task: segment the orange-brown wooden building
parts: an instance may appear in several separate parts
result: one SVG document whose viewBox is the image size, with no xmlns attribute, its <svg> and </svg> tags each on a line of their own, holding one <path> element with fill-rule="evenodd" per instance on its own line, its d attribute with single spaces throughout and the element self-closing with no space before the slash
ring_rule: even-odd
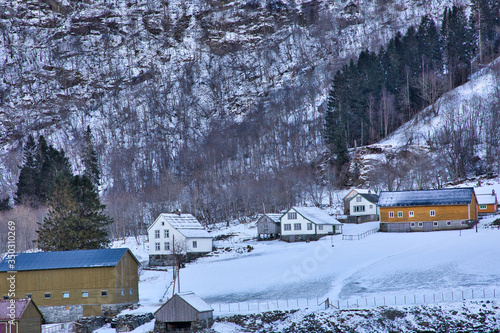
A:
<svg viewBox="0 0 500 333">
<path fill-rule="evenodd" d="M 473 187 L 457 188 L 430 190 L 386 192 L 381 192 L 379 198 L 378 204 L 380 211 L 380 230 L 391 232 L 428 231 L 460 229 L 471 228 L 477 222 L 478 210 L 477 200 Z"/>
<path fill-rule="evenodd" d="M 31 253 L 20 253 L 15 256 L 15 266 L 11 267 L 6 259 L 0 263 L 0 297 L 7 297 L 9 288 L 7 277 L 15 273 L 16 297 L 23 297 L 32 298 L 38 306 L 48 323 L 75 321 L 79 318 L 117 311 L 127 306 L 138 302 L 138 269 L 139 263 L 128 248 L 45 252 Z"/>
<path fill-rule="evenodd" d="M 481 214 L 485 214 L 496 213 L 498 209 L 498 204 L 496 194 L 494 190 L 491 191 L 493 192 L 486 194 L 476 194 L 478 202 L 478 213 Z"/>
</svg>

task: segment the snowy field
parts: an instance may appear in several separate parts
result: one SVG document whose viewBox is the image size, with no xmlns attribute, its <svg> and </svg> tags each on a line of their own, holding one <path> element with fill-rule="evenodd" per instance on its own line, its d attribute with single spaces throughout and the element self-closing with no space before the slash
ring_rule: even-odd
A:
<svg viewBox="0 0 500 333">
<path fill-rule="evenodd" d="M 276 301 L 283 310 L 288 299 L 290 308 L 297 308 L 294 302 L 299 299 L 299 308 L 306 308 L 305 299 L 310 299 L 309 309 L 319 309 L 324 306 L 317 306 L 316 300 L 324 301 L 327 297 L 333 305 L 358 304 L 360 308 L 376 299 L 376 305 L 382 305 L 382 299 L 387 298 L 387 305 L 402 304 L 404 298 L 408 305 L 417 300 L 416 304 L 449 303 L 460 300 L 464 292 L 467 299 L 486 298 L 500 297 L 500 266 L 497 261 L 500 256 L 500 229 L 484 229 L 484 225 L 498 217 L 488 217 L 481 221 L 478 230 L 447 231 L 423 233 L 376 233 L 357 241 L 344 241 L 340 235 L 326 237 L 316 242 L 286 243 L 277 240 L 271 241 L 241 240 L 256 236 L 255 224 L 238 225 L 216 232 L 220 234 L 235 234 L 230 240 L 216 243 L 230 251 L 200 259 L 181 270 L 181 291 L 193 291 L 214 306 L 216 315 L 238 313 L 237 303 L 241 304 L 241 313 L 248 313 L 246 307 L 252 305 L 251 312 L 258 312 L 255 304 L 260 303 L 259 311 L 268 310 L 264 304 L 271 304 L 271 311 Z M 171 270 L 165 271 L 142 270 L 140 280 L 140 308 L 121 314 L 153 312 L 172 294 L 172 288 L 168 289 L 172 281 Z M 378 226 L 377 221 L 363 224 L 344 226 L 344 234 L 360 233 Z M 147 260 L 147 247 L 137 243 L 135 239 L 127 239 L 125 243 L 143 261 Z M 135 332 L 147 332 L 152 329 L 152 322 L 139 328 Z M 112 332 L 112 329 L 100 329 L 99 333 Z M 249 252 L 242 251 L 249 245 L 254 249 Z M 233 302 L 232 310 L 223 307 Z M 124 246 L 123 242 L 117 242 L 113 246 Z M 426 300 L 421 298 L 427 294 Z"/>
</svg>

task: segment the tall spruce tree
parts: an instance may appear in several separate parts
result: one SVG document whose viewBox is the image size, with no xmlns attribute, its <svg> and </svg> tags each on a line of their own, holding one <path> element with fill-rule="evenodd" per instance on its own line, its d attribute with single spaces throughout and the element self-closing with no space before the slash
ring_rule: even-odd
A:
<svg viewBox="0 0 500 333">
<path fill-rule="evenodd" d="M 88 177 L 94 186 L 98 187 L 100 184 L 100 171 L 98 161 L 97 154 L 95 150 L 93 142 L 93 138 L 90 126 L 88 126 L 84 138 L 84 145 L 82 155 L 83 162 L 85 167 L 84 175 Z"/>
<path fill-rule="evenodd" d="M 60 172 L 55 179 L 54 188 L 49 201 L 49 213 L 37 231 L 38 235 L 38 246 L 45 251 L 57 251 L 83 249 L 94 249 L 106 247 L 110 243 L 108 232 L 106 228 L 112 221 L 104 212 L 105 206 L 101 204 L 100 200 L 95 187 L 89 179 L 85 176 L 73 176 L 65 172 Z"/>
<path fill-rule="evenodd" d="M 326 143 L 331 153 L 336 158 L 334 163 L 338 173 L 340 173 L 344 167 L 349 161 L 348 151 L 347 147 L 345 131 L 345 121 L 342 114 L 341 105 L 334 92 L 333 89 L 330 93 L 325 119 L 325 132 L 324 134 Z"/>
<path fill-rule="evenodd" d="M 17 190 L 15 196 L 15 202 L 18 204 L 22 204 L 37 208 L 42 203 L 40 197 L 40 186 L 39 182 L 41 167 L 38 151 L 38 148 L 33 136 L 29 135 L 23 150 L 23 160 L 24 164 L 21 169 L 17 185 Z"/>
</svg>

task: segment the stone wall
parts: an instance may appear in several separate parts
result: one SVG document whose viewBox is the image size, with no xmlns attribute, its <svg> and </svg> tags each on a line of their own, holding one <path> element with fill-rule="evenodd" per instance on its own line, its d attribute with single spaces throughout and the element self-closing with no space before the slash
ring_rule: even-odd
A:
<svg viewBox="0 0 500 333">
<path fill-rule="evenodd" d="M 170 266 L 173 264 L 172 255 L 170 254 L 150 254 L 149 257 L 149 266 Z M 196 260 L 196 259 L 201 257 L 206 256 L 207 253 L 188 253 L 184 255 L 177 255 L 177 259 L 180 260 L 181 264 L 190 262 Z"/>
<path fill-rule="evenodd" d="M 70 305 L 68 306 L 40 306 L 39 309 L 43 315 L 46 323 L 60 323 L 76 321 L 83 318 L 83 305 Z"/>
</svg>

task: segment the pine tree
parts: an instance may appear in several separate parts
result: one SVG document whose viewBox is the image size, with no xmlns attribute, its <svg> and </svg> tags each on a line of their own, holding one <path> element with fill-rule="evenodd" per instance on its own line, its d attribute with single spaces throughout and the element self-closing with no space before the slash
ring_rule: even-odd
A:
<svg viewBox="0 0 500 333">
<path fill-rule="evenodd" d="M 330 93 L 325 119 L 325 141 L 330 150 L 331 154 L 335 156 L 335 164 L 337 172 L 341 172 L 344 167 L 349 161 L 345 132 L 345 124 L 343 119 L 339 101 L 335 95 L 333 89 Z"/>
<path fill-rule="evenodd" d="M 93 138 L 90 127 L 89 125 L 85 133 L 84 142 L 84 146 L 82 154 L 82 157 L 85 168 L 84 175 L 88 177 L 91 181 L 94 186 L 98 187 L 100 184 L 100 172 L 98 162 L 97 154 L 94 148 L 93 143 Z"/>
<path fill-rule="evenodd" d="M 38 244 L 41 249 L 45 251 L 57 251 L 83 249 L 93 249 L 106 247 L 109 243 L 109 237 L 106 228 L 112 221 L 104 212 L 105 206 L 101 204 L 95 188 L 89 179 L 85 176 L 73 176 L 65 172 L 60 172 L 55 179 L 54 188 L 49 201 L 49 213 L 37 232 L 38 234 Z"/>
<path fill-rule="evenodd" d="M 24 164 L 20 171 L 15 198 L 15 203 L 28 205 L 33 207 L 37 207 L 41 204 L 43 204 L 40 199 L 40 186 L 39 181 L 41 166 L 40 160 L 39 159 L 38 148 L 33 136 L 29 135 L 27 141 L 24 146 L 23 158 Z"/>
</svg>

